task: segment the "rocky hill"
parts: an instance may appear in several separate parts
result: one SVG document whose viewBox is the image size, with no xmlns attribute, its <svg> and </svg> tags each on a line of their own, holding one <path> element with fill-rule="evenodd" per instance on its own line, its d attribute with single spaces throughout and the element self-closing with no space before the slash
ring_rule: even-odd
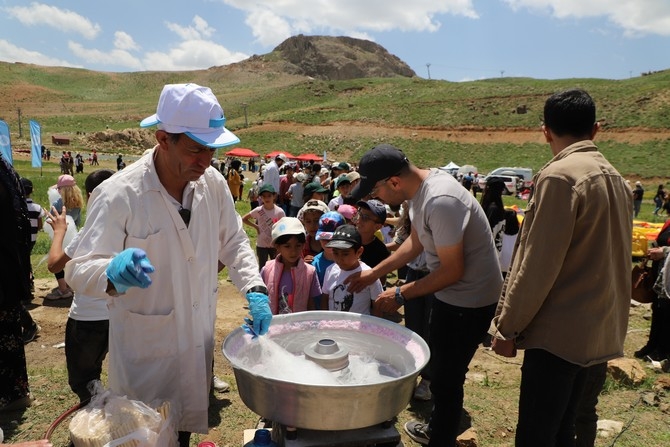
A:
<svg viewBox="0 0 670 447">
<path fill-rule="evenodd" d="M 345 37 L 310 36 L 298 35 L 284 41 L 270 53 L 262 56 L 254 56 L 247 61 L 252 63 L 259 59 L 266 62 L 273 62 L 280 65 L 282 71 L 288 74 L 303 75 L 324 80 L 342 80 L 373 77 L 413 77 L 417 75 L 407 64 L 378 44 L 367 40 Z"/>
</svg>

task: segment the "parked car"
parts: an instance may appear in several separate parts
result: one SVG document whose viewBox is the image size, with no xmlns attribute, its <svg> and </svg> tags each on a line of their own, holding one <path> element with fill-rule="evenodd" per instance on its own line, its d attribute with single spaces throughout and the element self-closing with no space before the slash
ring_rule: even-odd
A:
<svg viewBox="0 0 670 447">
<path fill-rule="evenodd" d="M 494 175 L 515 176 L 522 180 L 522 185 L 519 185 L 519 190 L 522 187 L 527 187 L 531 185 L 533 176 L 533 172 L 531 168 L 511 167 L 501 167 L 496 169 L 495 169 L 488 174 L 489 176 Z"/>
<path fill-rule="evenodd" d="M 480 191 L 483 191 L 488 180 L 495 177 L 501 179 L 505 185 L 505 191 L 503 191 L 503 194 L 510 195 L 516 195 L 519 188 L 519 183 L 523 181 L 516 176 L 504 175 L 494 175 L 490 174 L 486 176 L 480 176 L 478 180 L 478 187 Z"/>
</svg>

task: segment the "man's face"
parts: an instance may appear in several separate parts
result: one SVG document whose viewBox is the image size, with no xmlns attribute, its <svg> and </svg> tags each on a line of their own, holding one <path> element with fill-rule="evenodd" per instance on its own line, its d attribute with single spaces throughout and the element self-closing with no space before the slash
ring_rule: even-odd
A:
<svg viewBox="0 0 670 447">
<path fill-rule="evenodd" d="M 171 139 L 166 132 L 158 130 L 156 134 L 159 144 L 159 150 L 161 150 L 164 158 L 165 165 L 168 171 L 166 174 L 171 176 L 175 179 L 186 182 L 198 180 L 210 165 L 215 151 L 193 140 L 185 135 L 181 134 L 176 142 Z"/>
</svg>

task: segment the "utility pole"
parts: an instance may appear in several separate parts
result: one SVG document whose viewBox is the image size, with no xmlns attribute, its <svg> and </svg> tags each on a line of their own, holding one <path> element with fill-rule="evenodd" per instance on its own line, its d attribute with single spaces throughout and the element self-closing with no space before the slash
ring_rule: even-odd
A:
<svg viewBox="0 0 670 447">
<path fill-rule="evenodd" d="M 17 109 L 18 117 L 19 137 L 20 138 L 22 138 L 22 131 L 21 114 L 21 109 L 19 108 Z"/>
<path fill-rule="evenodd" d="M 245 128 L 249 127 L 248 126 L 248 120 L 247 109 L 248 105 L 249 104 L 245 103 L 240 104 L 242 105 L 244 112 L 245 124 Z"/>
<path fill-rule="evenodd" d="M 428 77 L 429 81 L 431 78 L 430 71 L 430 67 L 431 63 L 426 63 Z"/>
</svg>

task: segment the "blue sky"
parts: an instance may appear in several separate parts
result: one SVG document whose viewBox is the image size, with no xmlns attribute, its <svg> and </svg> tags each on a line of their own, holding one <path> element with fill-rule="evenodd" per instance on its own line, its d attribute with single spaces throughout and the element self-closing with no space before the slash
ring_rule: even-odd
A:
<svg viewBox="0 0 670 447">
<path fill-rule="evenodd" d="M 75 0 L 42 1 L 0 0 L 0 60 L 54 66 L 67 66 L 114 72 L 202 69 L 239 61 L 255 54 L 265 54 L 291 35 L 345 35 L 373 40 L 404 61 L 421 77 L 459 81 L 507 76 L 552 79 L 580 77 L 623 79 L 646 72 L 670 68 L 670 0 L 282 0 L 192 0 L 188 1 L 118 0 L 106 2 Z"/>
</svg>

